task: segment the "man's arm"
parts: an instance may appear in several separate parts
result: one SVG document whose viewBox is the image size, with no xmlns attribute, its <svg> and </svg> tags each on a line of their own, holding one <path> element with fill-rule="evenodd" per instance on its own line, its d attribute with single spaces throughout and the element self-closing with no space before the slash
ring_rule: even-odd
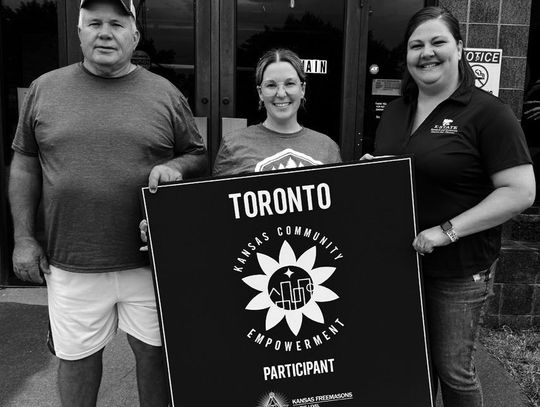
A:
<svg viewBox="0 0 540 407">
<path fill-rule="evenodd" d="M 13 253 L 13 260 L 14 272 L 20 279 L 37 283 L 44 282 L 39 272 L 49 273 L 48 261 L 42 248 L 35 238 L 35 221 L 37 208 L 40 200 L 42 183 L 40 163 L 38 157 L 28 156 L 15 152 L 11 165 L 9 183 L 9 197 L 14 228 L 14 239 L 15 245 Z"/>
<path fill-rule="evenodd" d="M 194 177 L 200 175 L 205 171 L 207 163 L 206 153 L 198 154 L 191 154 L 187 153 L 179 156 L 163 164 L 155 166 L 151 171 L 149 177 L 149 188 L 152 193 L 157 191 L 157 185 L 161 183 L 181 180 L 185 177 Z"/>
</svg>

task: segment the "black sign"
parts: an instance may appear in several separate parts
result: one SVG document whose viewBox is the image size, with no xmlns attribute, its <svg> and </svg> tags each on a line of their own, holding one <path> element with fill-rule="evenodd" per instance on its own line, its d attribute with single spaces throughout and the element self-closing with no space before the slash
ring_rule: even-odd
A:
<svg viewBox="0 0 540 407">
<path fill-rule="evenodd" d="M 411 246 L 416 233 L 411 158 L 402 157 L 388 160 L 355 163 L 182 183 L 160 187 L 156 195 L 143 188 L 143 197 L 148 223 L 154 274 L 173 406 L 230 406 L 251 407 L 432 406 L 418 257 Z"/>
</svg>

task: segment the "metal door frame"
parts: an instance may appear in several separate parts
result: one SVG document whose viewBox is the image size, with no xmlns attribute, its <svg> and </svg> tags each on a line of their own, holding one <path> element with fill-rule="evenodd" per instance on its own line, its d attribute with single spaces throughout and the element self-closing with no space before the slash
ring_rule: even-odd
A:
<svg viewBox="0 0 540 407">
<path fill-rule="evenodd" d="M 362 71 L 362 62 L 365 68 L 365 56 L 363 62 L 360 56 L 366 53 L 367 37 L 360 43 L 361 36 L 363 32 L 361 28 L 366 25 L 361 23 L 367 20 L 366 8 L 362 0 L 345 0 L 345 18 L 343 30 L 344 36 L 344 46 L 343 74 L 341 88 L 341 115 L 340 120 L 339 143 L 344 160 L 352 160 L 355 151 L 356 135 L 360 133 L 362 121 L 355 120 L 361 110 L 357 104 L 363 100 L 357 98 L 357 93 L 362 94 L 361 87 Z M 219 53 L 219 62 L 220 72 L 218 101 L 219 105 L 219 114 L 211 119 L 219 123 L 221 117 L 235 117 L 236 87 L 236 0 L 220 0 Z M 212 135 L 215 147 L 219 144 L 220 137 L 219 133 Z M 218 147 L 211 152 L 214 159 Z"/>
<path fill-rule="evenodd" d="M 4 76 L 5 78 L 3 47 L 0 47 L 0 286 L 7 283 L 9 271 L 11 267 L 11 255 L 10 251 L 12 242 L 11 229 L 8 225 L 8 199 L 7 195 L 8 171 L 4 157 L 4 137 L 7 137 L 6 122 L 1 118 L 6 116 L 5 114 L 7 106 L 4 94 Z M 2 20 L 0 17 L 0 37 L 3 38 L 3 27 Z"/>
<path fill-rule="evenodd" d="M 237 0 L 194 1 L 195 14 L 195 115 L 208 118 L 208 147 L 210 162 L 213 163 L 221 138 L 221 117 L 235 117 L 236 95 L 236 12 Z M 367 52 L 367 37 L 369 25 L 369 10 L 370 0 L 345 0 L 345 11 L 343 57 L 343 75 L 340 104 L 341 108 L 339 142 L 343 160 L 346 161 L 359 158 L 363 152 L 363 139 Z M 59 8 L 59 26 L 64 24 L 64 40 L 61 44 L 61 63 L 70 64 L 82 60 L 77 31 L 70 28 L 76 26 L 79 12 L 78 1 L 58 0 Z M 438 0 L 426 0 L 425 5 L 438 5 Z M 60 19 L 60 12 L 65 14 Z"/>
<path fill-rule="evenodd" d="M 5 99 L 5 73 L 4 69 L 5 63 L 2 46 L 0 49 L 0 286 L 5 286 L 8 282 L 12 264 L 13 233 L 9 210 L 8 197 L 8 188 L 9 171 L 4 158 L 6 153 L 4 149 L 5 138 L 10 136 L 6 130 L 6 123 L 5 119 L 6 115 L 7 103 Z M 57 7 L 59 67 L 66 66 L 68 57 L 67 50 L 68 31 L 66 27 L 66 3 L 71 3 L 75 4 L 76 2 L 65 0 L 57 0 Z M 3 35 L 3 26 L 1 18 L 0 21 L 0 36 Z M 78 48 L 78 38 L 76 43 Z"/>
</svg>

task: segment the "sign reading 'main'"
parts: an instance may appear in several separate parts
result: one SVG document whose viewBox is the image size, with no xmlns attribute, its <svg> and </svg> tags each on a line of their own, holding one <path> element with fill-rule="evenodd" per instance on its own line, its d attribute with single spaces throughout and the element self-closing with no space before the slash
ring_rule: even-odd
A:
<svg viewBox="0 0 540 407">
<path fill-rule="evenodd" d="M 308 73 L 325 74 L 327 73 L 327 60 L 309 59 L 302 59 L 303 67 L 306 74 Z"/>
</svg>

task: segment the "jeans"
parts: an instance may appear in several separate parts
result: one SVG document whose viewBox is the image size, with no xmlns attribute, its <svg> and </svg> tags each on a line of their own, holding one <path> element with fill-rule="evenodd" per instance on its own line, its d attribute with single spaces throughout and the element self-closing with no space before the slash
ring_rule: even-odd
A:
<svg viewBox="0 0 540 407">
<path fill-rule="evenodd" d="M 492 293 L 493 280 L 497 259 L 488 269 L 481 271 L 474 276 L 462 278 L 436 278 L 426 277 L 424 281 L 427 323 L 434 385 L 437 386 L 437 378 L 440 383 L 443 402 L 445 407 L 483 407 L 483 399 L 481 386 L 475 371 L 474 359 L 481 319 L 483 315 L 487 299 Z"/>
</svg>

